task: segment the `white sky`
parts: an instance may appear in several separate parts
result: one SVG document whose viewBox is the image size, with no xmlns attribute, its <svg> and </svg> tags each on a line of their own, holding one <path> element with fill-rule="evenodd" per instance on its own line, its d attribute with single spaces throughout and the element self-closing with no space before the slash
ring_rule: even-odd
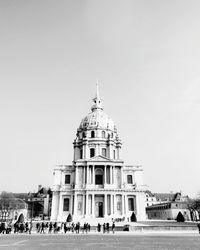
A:
<svg viewBox="0 0 200 250">
<path fill-rule="evenodd" d="M 0 191 L 26 192 L 37 190 L 37 184 L 52 186 L 53 180 L 53 167 L 57 164 L 71 164 L 73 153 L 72 143 L 81 120 L 89 112 L 95 92 L 96 79 L 100 80 L 100 92 L 103 97 L 105 110 L 114 120 L 123 143 L 123 158 L 126 164 L 143 164 L 145 184 L 154 192 L 181 191 L 194 197 L 200 189 L 200 35 L 200 1 L 174 1 L 147 0 L 143 1 L 75 0 L 64 1 L 54 0 L 17 0 L 0 0 L 0 148 Z"/>
</svg>

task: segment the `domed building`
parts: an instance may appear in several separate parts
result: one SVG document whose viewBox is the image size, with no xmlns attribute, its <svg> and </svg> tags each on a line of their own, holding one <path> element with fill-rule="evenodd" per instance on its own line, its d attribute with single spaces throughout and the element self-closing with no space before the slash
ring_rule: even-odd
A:
<svg viewBox="0 0 200 250">
<path fill-rule="evenodd" d="M 98 222 L 108 222 L 112 220 L 128 222 L 146 219 L 145 210 L 145 192 L 143 186 L 143 170 L 141 166 L 127 166 L 121 158 L 121 150 L 122 144 L 117 132 L 116 126 L 112 120 L 104 111 L 102 105 L 102 100 L 99 95 L 98 85 L 91 109 L 91 112 L 82 120 L 76 134 L 76 138 L 73 143 L 74 149 L 74 155 L 72 165 L 58 165 L 54 170 L 54 179 L 52 205 L 51 221 L 82 221 L 96 224 Z"/>
</svg>

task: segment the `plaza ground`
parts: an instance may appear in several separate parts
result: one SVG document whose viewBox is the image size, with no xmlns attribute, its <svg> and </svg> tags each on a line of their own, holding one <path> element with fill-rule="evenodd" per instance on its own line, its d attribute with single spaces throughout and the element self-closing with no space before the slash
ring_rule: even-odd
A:
<svg viewBox="0 0 200 250">
<path fill-rule="evenodd" d="M 37 234 L 27 235 L 23 234 L 17 235 L 12 234 L 10 235 L 0 235 L 0 249 L 15 250 L 33 250 L 37 249 L 42 250 L 58 250 L 63 249 L 68 250 L 76 250 L 81 249 L 85 250 L 112 249 L 122 249 L 145 250 L 156 250 L 160 249 L 164 250 L 168 249 L 179 250 L 193 250 L 200 249 L 200 234 L 192 232 L 194 233 L 189 232 L 185 233 L 169 233 L 165 232 L 159 233 L 158 232 L 152 233 L 141 233 L 117 232 L 114 234 L 91 233 L 87 235 L 85 234 L 72 234 L 70 233 L 65 235 L 61 234 L 53 235 L 44 234 L 44 235 Z"/>
</svg>

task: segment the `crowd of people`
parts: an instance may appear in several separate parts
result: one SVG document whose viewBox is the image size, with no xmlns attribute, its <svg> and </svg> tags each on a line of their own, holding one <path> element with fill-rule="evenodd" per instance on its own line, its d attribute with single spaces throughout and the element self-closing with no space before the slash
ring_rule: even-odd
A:
<svg viewBox="0 0 200 250">
<path fill-rule="evenodd" d="M 82 226 L 79 221 L 78 223 L 71 222 L 73 223 L 65 222 L 47 222 L 41 221 L 43 222 L 35 222 L 37 223 L 29 222 L 17 222 L 13 224 L 10 222 L 0 222 L 0 234 L 8 234 L 13 233 L 17 234 L 22 233 L 31 234 L 32 232 L 40 234 L 42 234 L 49 233 L 47 234 L 65 233 L 70 232 L 78 234 L 81 232 L 86 234 L 91 231 L 91 225 L 85 222 Z M 97 233 L 98 232 L 109 233 L 111 229 L 114 234 L 115 230 L 115 223 L 113 222 L 111 227 L 109 223 L 104 223 L 102 226 L 99 222 L 96 228 Z"/>
</svg>

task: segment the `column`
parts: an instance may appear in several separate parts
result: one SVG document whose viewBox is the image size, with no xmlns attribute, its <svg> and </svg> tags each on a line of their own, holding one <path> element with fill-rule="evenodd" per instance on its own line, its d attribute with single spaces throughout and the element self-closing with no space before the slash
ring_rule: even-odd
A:
<svg viewBox="0 0 200 250">
<path fill-rule="evenodd" d="M 59 217 L 62 215 L 63 211 L 63 197 L 60 192 L 59 208 L 58 218 Z"/>
<path fill-rule="evenodd" d="M 105 206 L 103 207 L 105 208 L 104 215 L 106 218 L 107 214 L 107 194 L 105 194 L 104 197 Z"/>
<path fill-rule="evenodd" d="M 88 216 L 88 194 L 86 194 L 86 208 L 85 215 Z"/>
<path fill-rule="evenodd" d="M 84 144 L 83 147 L 83 159 L 84 159 L 88 158 L 86 156 L 86 144 Z"/>
<path fill-rule="evenodd" d="M 97 155 L 101 155 L 100 148 L 100 144 L 98 144 L 97 147 Z"/>
<path fill-rule="evenodd" d="M 59 208 L 59 192 L 53 192 L 52 205 L 51 219 L 52 221 L 56 221 L 57 219 Z"/>
<path fill-rule="evenodd" d="M 87 164 L 87 179 L 86 184 L 90 184 L 89 181 L 89 166 Z"/>
<path fill-rule="evenodd" d="M 84 217 L 85 213 L 85 194 L 83 194 L 83 205 L 82 214 Z"/>
<path fill-rule="evenodd" d="M 129 196 L 125 195 L 125 199 L 126 213 L 127 218 L 128 216 L 128 197 Z"/>
<path fill-rule="evenodd" d="M 112 184 L 112 166 L 110 166 L 110 184 Z"/>
<path fill-rule="evenodd" d="M 115 166 L 113 166 L 113 184 L 116 184 L 115 175 Z"/>
<path fill-rule="evenodd" d="M 106 165 L 104 165 L 104 184 L 108 183 L 106 181 Z"/>
<path fill-rule="evenodd" d="M 111 174 L 112 178 L 111 176 L 112 184 L 114 184 L 114 180 L 113 171 L 113 166 L 110 167 L 112 167 Z"/>
<path fill-rule="evenodd" d="M 83 166 L 83 186 L 85 183 L 85 178 L 86 172 L 85 174 L 86 170 L 86 168 L 87 167 Z"/>
<path fill-rule="evenodd" d="M 122 187 L 123 183 L 123 178 L 122 165 L 121 168 L 121 185 L 120 189 Z"/>
<path fill-rule="evenodd" d="M 123 195 L 121 195 L 121 201 L 122 213 L 122 217 L 124 214 L 124 202 Z"/>
<path fill-rule="evenodd" d="M 74 215 L 78 214 L 77 213 L 77 195 L 78 194 L 74 193 Z"/>
<path fill-rule="evenodd" d="M 126 206 L 125 199 L 125 195 L 123 195 L 123 199 L 124 209 L 124 214 L 126 217 L 127 212 L 126 214 Z"/>
<path fill-rule="evenodd" d="M 96 195 L 92 194 L 92 217 L 95 217 L 95 196 Z"/>
<path fill-rule="evenodd" d="M 116 204 L 115 193 L 113 196 L 113 213 L 115 216 L 116 210 Z"/>
<path fill-rule="evenodd" d="M 78 185 L 79 181 L 78 183 L 78 169 L 79 169 L 77 165 L 76 167 L 75 180 L 75 185 Z"/>
<path fill-rule="evenodd" d="M 92 169 L 93 169 L 92 172 L 92 184 L 95 185 L 95 166 L 93 164 Z"/>
<path fill-rule="evenodd" d="M 110 203 L 111 211 L 111 215 L 112 217 L 114 213 L 113 212 L 113 195 L 111 193 L 110 198 L 111 205 Z"/>
<path fill-rule="evenodd" d="M 71 193 L 70 198 L 70 212 L 72 216 L 73 208 L 73 195 Z"/>
</svg>

